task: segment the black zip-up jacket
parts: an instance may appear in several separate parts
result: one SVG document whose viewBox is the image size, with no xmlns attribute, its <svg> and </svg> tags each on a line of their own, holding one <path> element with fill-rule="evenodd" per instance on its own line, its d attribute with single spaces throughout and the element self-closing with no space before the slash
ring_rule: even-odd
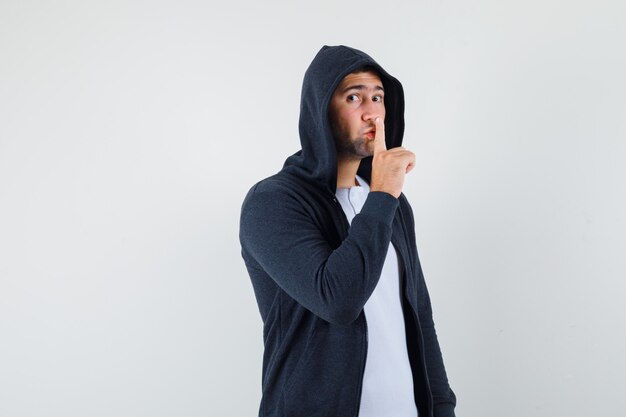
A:
<svg viewBox="0 0 626 417">
<path fill-rule="evenodd" d="M 403 193 L 398 199 L 385 192 L 370 192 L 361 210 L 349 224 L 335 195 L 337 178 L 336 151 L 327 113 L 331 95 L 345 75 L 363 67 L 373 67 L 380 73 L 385 91 L 385 132 L 387 149 L 401 145 L 404 131 L 404 99 L 402 85 L 365 53 L 345 46 L 324 46 L 316 56 L 305 74 L 302 91 L 299 130 L 302 149 L 288 158 L 280 172 L 255 184 L 246 196 L 241 209 L 240 226 L 241 252 L 251 279 L 264 325 L 264 349 L 260 417 L 358 417 L 363 375 L 367 351 L 367 326 L 363 307 L 377 285 L 390 242 L 394 245 L 399 257 L 401 294 L 410 364 L 412 369 L 416 405 L 420 416 L 453 417 L 456 398 L 449 386 L 434 326 L 430 301 L 417 253 L 413 212 Z M 361 160 L 358 174 L 370 183 L 372 157 Z"/>
</svg>

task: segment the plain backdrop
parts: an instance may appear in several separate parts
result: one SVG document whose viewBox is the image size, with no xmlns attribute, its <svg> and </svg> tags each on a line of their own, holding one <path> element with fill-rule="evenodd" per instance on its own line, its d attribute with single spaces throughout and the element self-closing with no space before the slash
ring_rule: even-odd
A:
<svg viewBox="0 0 626 417">
<path fill-rule="evenodd" d="M 346 44 L 366 51 L 404 84 L 406 95 L 406 147 L 417 155 L 417 167 L 408 175 L 404 191 L 415 210 L 418 246 L 433 304 L 439 337 L 451 385 L 458 395 L 458 417 L 576 417 L 621 415 L 626 407 L 625 386 L 626 204 L 626 4 L 622 1 L 317 1 L 0 1 L 0 417 L 255 416 L 261 388 L 262 325 L 238 242 L 239 209 L 245 193 L 255 182 L 278 171 L 287 157 L 299 149 L 297 126 L 301 82 L 305 69 L 322 45 Z"/>
</svg>

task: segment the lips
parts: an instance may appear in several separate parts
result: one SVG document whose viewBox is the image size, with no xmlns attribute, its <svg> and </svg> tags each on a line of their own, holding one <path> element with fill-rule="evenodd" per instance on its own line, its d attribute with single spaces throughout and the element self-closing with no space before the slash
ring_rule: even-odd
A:
<svg viewBox="0 0 626 417">
<path fill-rule="evenodd" d="M 364 131 L 364 136 L 368 137 L 369 138 L 374 138 L 376 130 L 375 129 L 371 129 L 365 132 Z"/>
</svg>

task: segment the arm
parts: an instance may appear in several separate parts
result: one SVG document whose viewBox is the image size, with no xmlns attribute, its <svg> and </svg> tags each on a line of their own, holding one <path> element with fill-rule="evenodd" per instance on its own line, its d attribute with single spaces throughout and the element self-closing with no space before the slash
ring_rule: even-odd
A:
<svg viewBox="0 0 626 417">
<path fill-rule="evenodd" d="M 296 198 L 287 192 L 274 189 L 266 190 L 256 186 L 248 194 L 242 206 L 240 222 L 240 240 L 242 247 L 286 293 L 314 314 L 331 323 L 348 324 L 356 319 L 378 282 L 391 238 L 391 226 L 398 203 L 397 199 L 385 192 L 370 192 L 361 211 L 352 221 L 347 238 L 335 250 L 331 247 L 310 215 Z"/>
</svg>

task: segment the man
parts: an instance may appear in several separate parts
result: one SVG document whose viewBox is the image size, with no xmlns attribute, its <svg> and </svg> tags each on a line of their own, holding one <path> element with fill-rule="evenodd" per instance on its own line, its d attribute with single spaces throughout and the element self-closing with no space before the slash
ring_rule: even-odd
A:
<svg viewBox="0 0 626 417">
<path fill-rule="evenodd" d="M 248 193 L 242 205 L 240 224 L 242 255 L 251 278 L 264 326 L 265 353 L 263 358 L 262 395 L 259 415 L 266 417 L 377 417 L 454 416 L 455 396 L 449 386 L 432 318 L 431 305 L 417 253 L 412 210 L 402 191 L 405 176 L 415 165 L 415 155 L 401 146 L 404 130 L 404 99 L 402 85 L 365 53 L 345 46 L 323 46 L 306 72 L 303 84 L 299 128 L 302 149 L 288 158 L 280 172 L 255 184 Z"/>
</svg>

